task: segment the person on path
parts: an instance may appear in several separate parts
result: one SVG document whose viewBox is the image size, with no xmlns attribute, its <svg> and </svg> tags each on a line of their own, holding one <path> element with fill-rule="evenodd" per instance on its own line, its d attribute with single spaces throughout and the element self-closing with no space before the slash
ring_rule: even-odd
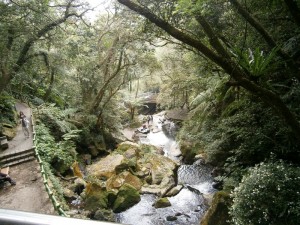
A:
<svg viewBox="0 0 300 225">
<path fill-rule="evenodd" d="M 22 129 L 26 138 L 29 138 L 29 122 L 25 115 L 22 111 L 20 111 L 20 115 L 19 116 L 21 121 L 22 127 Z"/>
<path fill-rule="evenodd" d="M 7 181 L 12 185 L 16 185 L 16 182 L 13 180 L 11 178 L 8 174 L 3 174 L 5 173 L 0 172 L 0 181 L 2 182 L 6 182 Z"/>
</svg>

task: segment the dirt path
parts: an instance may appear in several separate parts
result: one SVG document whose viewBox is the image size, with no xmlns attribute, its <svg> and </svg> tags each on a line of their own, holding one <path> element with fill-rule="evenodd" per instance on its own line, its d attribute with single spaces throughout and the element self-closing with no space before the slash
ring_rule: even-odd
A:
<svg viewBox="0 0 300 225">
<path fill-rule="evenodd" d="M 56 214 L 54 210 L 51 202 L 48 197 L 47 193 L 44 186 L 38 162 L 35 160 L 28 162 L 10 167 L 9 173 L 11 177 L 15 180 L 17 184 L 13 186 L 6 182 L 5 186 L 0 188 L 0 208 L 5 209 L 17 210 L 45 214 Z M 9 142 L 9 148 L 27 148 L 32 145 L 32 133 L 30 138 L 26 140 L 22 130 L 21 125 L 19 125 L 17 135 L 13 140 Z M 30 117 L 30 108 L 26 105 L 21 103 L 17 103 L 16 107 L 18 111 L 23 111 L 27 117 Z"/>
</svg>

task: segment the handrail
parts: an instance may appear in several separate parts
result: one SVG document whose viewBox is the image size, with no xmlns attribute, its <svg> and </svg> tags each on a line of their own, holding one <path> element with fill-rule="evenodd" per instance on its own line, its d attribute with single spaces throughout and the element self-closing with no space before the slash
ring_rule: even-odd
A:
<svg viewBox="0 0 300 225">
<path fill-rule="evenodd" d="M 50 188 L 48 182 L 48 177 L 44 168 L 45 167 L 41 158 L 38 151 L 37 144 L 34 119 L 32 112 L 31 114 L 31 121 L 33 137 L 33 140 L 35 152 L 38 163 L 39 163 L 42 176 L 44 185 L 49 197 L 50 198 L 55 210 L 57 211 L 60 216 L 69 217 L 64 210 L 63 210 L 61 205 L 53 194 L 53 193 Z"/>
<path fill-rule="evenodd" d="M 3 225 L 59 225 L 63 224 L 82 225 L 115 225 L 118 223 L 105 222 L 89 220 L 78 219 L 59 216 L 40 214 L 28 212 L 19 211 L 4 209 L 0 209 L 0 224 Z"/>
</svg>

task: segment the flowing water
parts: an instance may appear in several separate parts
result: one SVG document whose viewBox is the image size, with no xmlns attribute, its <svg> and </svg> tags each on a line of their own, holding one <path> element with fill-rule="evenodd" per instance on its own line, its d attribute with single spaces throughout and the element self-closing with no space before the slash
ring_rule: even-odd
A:
<svg viewBox="0 0 300 225">
<path fill-rule="evenodd" d="M 199 225 L 202 217 L 207 208 L 206 200 L 203 195 L 211 194 L 215 191 L 212 187 L 212 182 L 213 180 L 210 174 L 212 170 L 208 165 L 204 165 L 200 159 L 192 165 L 181 165 L 178 170 L 178 184 L 181 184 L 185 187 L 175 196 L 168 198 L 171 204 L 171 207 L 155 209 L 152 205 L 158 197 L 151 194 L 145 194 L 141 196 L 141 201 L 137 204 L 129 209 L 117 215 L 118 222 L 123 224 L 140 225 Z M 176 126 L 172 123 L 168 121 L 161 123 L 163 116 L 158 114 L 153 116 L 152 131 L 145 137 L 140 138 L 140 143 L 151 144 L 162 148 L 164 152 L 164 155 L 181 164 L 180 150 L 174 138 L 176 133 Z"/>
</svg>

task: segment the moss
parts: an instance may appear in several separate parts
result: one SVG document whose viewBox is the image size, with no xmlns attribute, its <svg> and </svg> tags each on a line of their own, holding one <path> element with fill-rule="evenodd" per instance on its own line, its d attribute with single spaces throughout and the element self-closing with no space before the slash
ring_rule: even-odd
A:
<svg viewBox="0 0 300 225">
<path fill-rule="evenodd" d="M 158 199 L 154 204 L 154 207 L 157 208 L 163 208 L 171 206 L 171 204 L 169 200 L 167 199 L 169 198 L 162 198 Z"/>
<path fill-rule="evenodd" d="M 231 224 L 228 221 L 230 220 L 229 213 L 229 207 L 231 204 L 231 200 L 228 192 L 223 191 L 219 191 L 214 195 L 211 206 L 210 207 L 204 216 L 202 220 L 200 225 L 227 225 Z"/>
<path fill-rule="evenodd" d="M 124 184 L 119 190 L 118 194 L 113 206 L 113 210 L 116 214 L 117 213 L 124 211 L 137 203 L 141 200 L 139 192 L 131 185 L 127 184 Z"/>
<path fill-rule="evenodd" d="M 108 208 L 109 202 L 108 203 L 108 198 L 109 194 L 105 191 L 104 192 L 103 190 L 88 196 L 85 201 L 85 209 L 93 211 L 104 208 L 104 209 Z"/>
</svg>

